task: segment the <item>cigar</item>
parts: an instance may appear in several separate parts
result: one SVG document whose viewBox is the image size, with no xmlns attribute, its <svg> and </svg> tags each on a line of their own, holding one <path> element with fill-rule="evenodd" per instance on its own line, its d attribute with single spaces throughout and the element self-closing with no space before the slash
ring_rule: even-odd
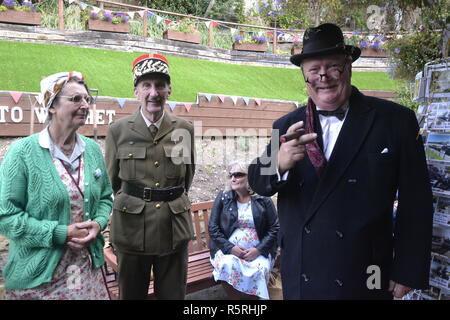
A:
<svg viewBox="0 0 450 320">
<path fill-rule="evenodd" d="M 295 132 L 288 134 L 281 135 L 279 139 L 280 143 L 284 143 L 294 139 L 296 139 L 305 134 L 305 130 L 303 128 L 299 128 L 301 129 L 297 129 Z"/>
</svg>

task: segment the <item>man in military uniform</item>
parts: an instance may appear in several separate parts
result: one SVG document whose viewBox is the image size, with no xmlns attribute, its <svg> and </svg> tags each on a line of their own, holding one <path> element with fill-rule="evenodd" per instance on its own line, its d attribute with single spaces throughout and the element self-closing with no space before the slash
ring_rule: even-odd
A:
<svg viewBox="0 0 450 320">
<path fill-rule="evenodd" d="M 187 276 L 188 252 L 187 243 L 193 236 L 193 231 L 189 199 L 187 193 L 191 185 L 195 171 L 194 158 L 194 136 L 193 125 L 189 122 L 164 111 L 165 103 L 171 92 L 168 62 L 163 56 L 155 54 L 146 54 L 136 59 L 133 64 L 134 94 L 140 102 L 140 108 L 133 114 L 111 123 L 106 140 L 106 161 L 115 196 L 111 227 L 111 240 L 118 257 L 120 299 L 146 299 L 152 269 L 154 277 L 154 291 L 157 299 L 184 299 Z"/>
</svg>

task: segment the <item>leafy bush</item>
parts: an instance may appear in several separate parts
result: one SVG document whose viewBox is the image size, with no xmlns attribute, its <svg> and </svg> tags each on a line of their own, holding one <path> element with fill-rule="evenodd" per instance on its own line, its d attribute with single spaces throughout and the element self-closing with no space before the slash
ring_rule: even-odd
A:
<svg viewBox="0 0 450 320">
<path fill-rule="evenodd" d="M 417 30 L 410 34 L 404 35 L 400 35 L 387 42 L 386 47 L 390 54 L 391 60 L 391 64 L 393 68 L 393 77 L 409 81 L 413 81 L 416 74 L 421 71 L 426 63 L 439 58 L 442 56 L 441 47 L 443 41 L 443 37 L 442 33 L 431 30 L 427 30 L 422 24 Z"/>
</svg>

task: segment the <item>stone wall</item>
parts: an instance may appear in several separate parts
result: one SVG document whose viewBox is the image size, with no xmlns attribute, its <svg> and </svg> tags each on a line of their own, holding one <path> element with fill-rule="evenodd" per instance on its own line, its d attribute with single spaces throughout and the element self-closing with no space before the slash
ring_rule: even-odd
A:
<svg viewBox="0 0 450 320">
<path fill-rule="evenodd" d="M 151 51 L 163 54 L 225 63 L 249 65 L 272 67 L 289 68 L 298 68 L 289 62 L 289 55 L 228 50 L 176 41 L 151 38 L 145 38 L 141 36 L 108 32 L 90 31 L 82 31 L 49 29 L 36 26 L 30 26 L 7 24 L 0 23 L 0 39 L 10 41 L 68 45 L 89 48 L 93 48 L 134 52 L 146 52 Z M 388 71 L 387 58 L 360 58 L 353 65 L 353 71 L 379 71 L 384 72 Z M 288 44 L 280 44 L 282 50 L 288 51 Z"/>
</svg>

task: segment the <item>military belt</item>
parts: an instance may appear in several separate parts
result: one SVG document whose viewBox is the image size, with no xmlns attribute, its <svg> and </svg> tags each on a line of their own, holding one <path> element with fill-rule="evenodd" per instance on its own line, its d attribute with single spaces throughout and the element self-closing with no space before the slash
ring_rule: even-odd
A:
<svg viewBox="0 0 450 320">
<path fill-rule="evenodd" d="M 146 187 L 139 185 L 129 183 L 125 181 L 122 181 L 122 192 L 127 194 L 144 200 L 149 202 L 152 201 L 171 201 L 176 199 L 181 196 L 184 192 L 184 186 L 179 186 L 163 188 L 158 188 Z"/>
</svg>

